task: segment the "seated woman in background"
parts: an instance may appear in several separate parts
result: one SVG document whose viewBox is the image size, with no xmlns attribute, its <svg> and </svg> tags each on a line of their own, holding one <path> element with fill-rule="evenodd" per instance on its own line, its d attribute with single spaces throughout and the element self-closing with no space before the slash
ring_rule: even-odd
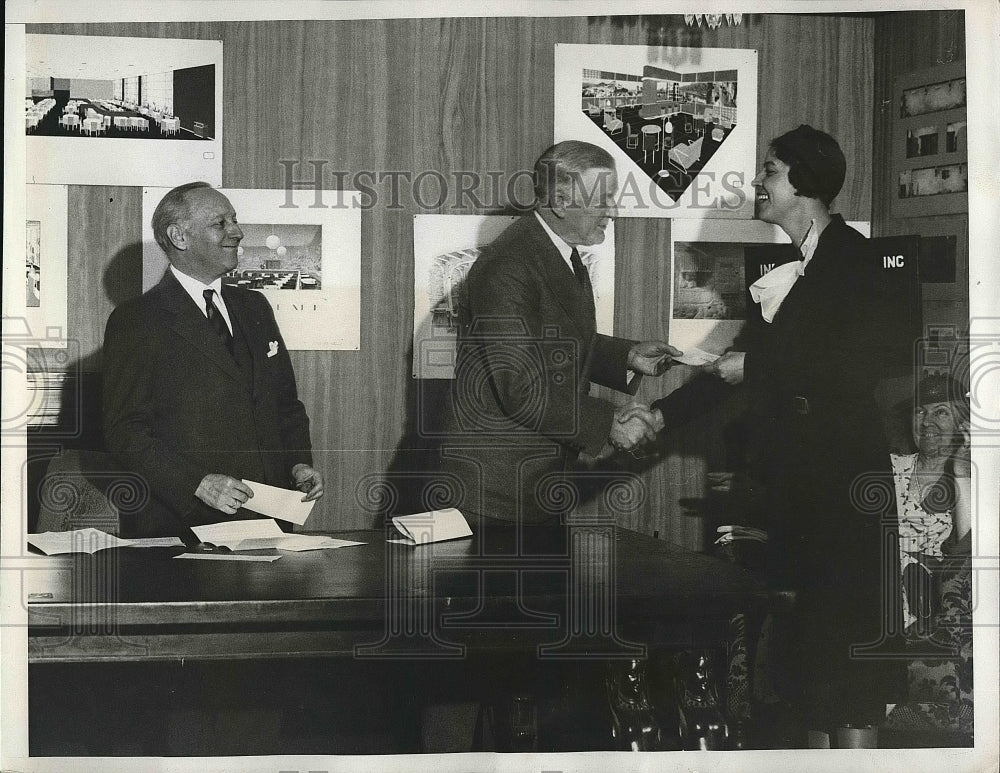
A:
<svg viewBox="0 0 1000 773">
<path fill-rule="evenodd" d="M 934 743 L 942 745 L 971 745 L 973 740 L 973 692 L 971 554 L 971 482 L 969 405 L 961 386 L 945 376 L 927 376 L 920 382 L 913 418 L 913 434 L 918 453 L 892 456 L 898 508 L 901 564 L 908 627 L 907 645 L 914 657 L 908 664 L 908 701 L 895 706 L 887 718 L 886 730 L 919 733 L 924 737 L 937 732 Z"/>
<path fill-rule="evenodd" d="M 912 433 L 917 452 L 913 454 L 891 454 L 899 524 L 900 548 L 900 564 L 903 580 L 904 621 L 907 628 L 919 621 L 918 629 L 923 630 L 935 612 L 935 601 L 931 589 L 941 567 L 942 549 L 948 539 L 952 545 L 969 538 L 971 526 L 969 439 L 968 421 L 969 411 L 961 386 L 946 376 L 930 375 L 919 383 L 917 402 L 912 419 Z"/>
</svg>

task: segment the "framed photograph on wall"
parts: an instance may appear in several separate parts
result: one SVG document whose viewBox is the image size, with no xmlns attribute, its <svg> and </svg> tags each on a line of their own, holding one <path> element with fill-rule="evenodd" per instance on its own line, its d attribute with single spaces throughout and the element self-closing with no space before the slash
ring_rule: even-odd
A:
<svg viewBox="0 0 1000 773">
<path fill-rule="evenodd" d="M 222 184 L 223 110 L 223 46 L 222 41 L 151 38 L 29 34 L 25 36 L 26 77 L 25 122 L 28 182 L 129 186 L 146 185 L 173 186 L 202 179 L 214 185 Z"/>
<path fill-rule="evenodd" d="M 361 213 L 355 191 L 320 191 L 325 208 L 312 207 L 318 192 L 263 189 L 219 189 L 232 203 L 244 235 L 238 248 L 238 266 L 223 277 L 223 284 L 259 291 L 269 300 L 288 350 L 358 350 L 360 346 L 360 291 Z M 155 242 L 150 221 L 156 206 L 170 188 L 143 188 L 143 292 L 157 284 L 168 266 L 167 257 Z"/>
<path fill-rule="evenodd" d="M 465 277 L 483 248 L 518 218 L 511 216 L 479 215 L 415 215 L 414 220 L 414 275 L 413 378 L 453 379 L 458 327 L 458 307 L 463 301 Z M 609 335 L 613 334 L 614 300 L 614 222 L 608 224 L 604 243 L 581 249 L 581 259 L 590 276 L 595 298 L 597 332 Z"/>
<path fill-rule="evenodd" d="M 66 348 L 68 330 L 67 289 L 68 238 L 67 225 L 68 188 L 64 185 L 42 185 L 30 184 L 26 186 L 26 226 L 24 303 L 25 317 L 34 346 L 42 348 Z"/>
<path fill-rule="evenodd" d="M 615 45 L 557 44 L 555 48 L 554 98 L 554 141 L 584 140 L 608 149 L 615 161 L 619 182 L 619 212 L 624 217 L 717 218 L 753 218 L 754 193 L 750 183 L 755 174 L 757 135 L 757 51 L 750 49 L 701 48 L 697 49 Z"/>
<path fill-rule="evenodd" d="M 712 354 L 721 354 L 732 345 L 747 323 L 760 319 L 759 307 L 750 300 L 748 286 L 778 265 L 801 258 L 786 234 L 777 226 L 757 220 L 682 220 L 671 224 L 671 263 L 669 343 L 685 352 L 693 347 Z M 866 237 L 870 235 L 870 225 L 866 222 L 847 222 Z"/>
<path fill-rule="evenodd" d="M 897 218 L 968 212 L 968 147 L 966 77 L 964 62 L 954 62 L 930 69 L 897 77 L 894 88 L 894 104 L 897 111 L 893 124 L 893 169 L 895 193 L 892 199 L 892 215 Z"/>
<path fill-rule="evenodd" d="M 919 233 L 918 261 L 922 299 L 929 301 L 968 301 L 969 278 L 968 273 L 968 215 L 960 215 L 923 218 L 915 226 L 915 232 Z"/>
</svg>

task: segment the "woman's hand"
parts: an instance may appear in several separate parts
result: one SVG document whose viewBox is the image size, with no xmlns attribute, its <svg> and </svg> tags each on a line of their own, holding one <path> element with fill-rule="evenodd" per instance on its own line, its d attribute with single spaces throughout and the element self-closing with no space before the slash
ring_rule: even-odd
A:
<svg viewBox="0 0 1000 773">
<path fill-rule="evenodd" d="M 718 376 L 724 380 L 728 385 L 736 385 L 742 383 L 744 376 L 744 368 L 745 352 L 728 352 L 723 355 L 713 363 L 704 367 L 705 371 Z"/>
<path fill-rule="evenodd" d="M 961 423 L 959 427 L 961 434 L 961 444 L 956 447 L 952 453 L 951 458 L 952 467 L 956 478 L 971 478 L 971 435 L 970 430 L 967 424 Z"/>
</svg>

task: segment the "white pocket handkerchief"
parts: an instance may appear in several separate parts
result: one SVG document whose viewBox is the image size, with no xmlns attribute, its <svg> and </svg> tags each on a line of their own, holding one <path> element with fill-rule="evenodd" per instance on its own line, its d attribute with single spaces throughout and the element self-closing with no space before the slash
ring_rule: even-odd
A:
<svg viewBox="0 0 1000 773">
<path fill-rule="evenodd" d="M 269 347 L 267 355 L 268 358 L 275 356 L 278 352 L 278 341 L 269 341 Z"/>
</svg>

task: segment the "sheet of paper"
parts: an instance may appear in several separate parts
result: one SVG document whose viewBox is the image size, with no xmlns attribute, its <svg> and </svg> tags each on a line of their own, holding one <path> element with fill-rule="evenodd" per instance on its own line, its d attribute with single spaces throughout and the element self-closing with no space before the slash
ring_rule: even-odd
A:
<svg viewBox="0 0 1000 773">
<path fill-rule="evenodd" d="M 250 487 L 254 494 L 242 507 L 270 517 L 291 522 L 298 525 L 304 524 L 310 514 L 315 501 L 302 502 L 303 492 L 296 490 L 290 490 L 248 480 L 242 481 Z"/>
<path fill-rule="evenodd" d="M 403 540 L 390 540 L 416 545 L 467 537 L 472 535 L 472 531 L 461 512 L 454 508 L 402 516 L 393 517 L 392 521 L 397 530 L 407 539 Z"/>
<path fill-rule="evenodd" d="M 674 357 L 672 361 L 692 366 L 700 366 L 714 362 L 721 356 L 703 350 L 697 347 L 688 347 L 681 356 Z"/>
<path fill-rule="evenodd" d="M 183 553 L 173 557 L 180 559 L 204 560 L 217 561 L 238 561 L 261 562 L 272 562 L 277 560 L 282 557 L 279 555 L 246 555 L 227 553 Z"/>
<path fill-rule="evenodd" d="M 149 538 L 141 538 L 126 540 L 122 541 L 128 544 L 123 546 L 130 547 L 152 548 L 159 547 L 183 547 L 185 543 L 178 537 L 153 537 Z"/>
<path fill-rule="evenodd" d="M 300 535 L 289 535 L 276 546 L 279 550 L 299 552 L 303 551 L 323 549 L 332 549 L 367 544 L 362 542 L 342 540 L 324 536 Z"/>
<path fill-rule="evenodd" d="M 286 536 L 274 519 L 250 519 L 246 520 L 225 521 L 213 524 L 192 527 L 192 530 L 201 542 L 223 545 L 232 549 L 240 542 L 246 540 L 256 540 Z M 273 547 L 272 544 L 265 547 Z"/>
<path fill-rule="evenodd" d="M 323 535 L 312 535 L 284 533 L 274 519 L 254 519 L 223 522 L 191 528 L 201 542 L 227 547 L 235 551 L 274 549 L 298 551 L 346 547 L 365 543 L 337 539 Z"/>
<path fill-rule="evenodd" d="M 47 555 L 53 555 L 71 553 L 83 553 L 92 554 L 100 550 L 121 547 L 183 547 L 184 543 L 177 537 L 122 539 L 95 528 L 87 528 L 60 532 L 50 532 L 26 535 L 26 541 Z"/>
</svg>

